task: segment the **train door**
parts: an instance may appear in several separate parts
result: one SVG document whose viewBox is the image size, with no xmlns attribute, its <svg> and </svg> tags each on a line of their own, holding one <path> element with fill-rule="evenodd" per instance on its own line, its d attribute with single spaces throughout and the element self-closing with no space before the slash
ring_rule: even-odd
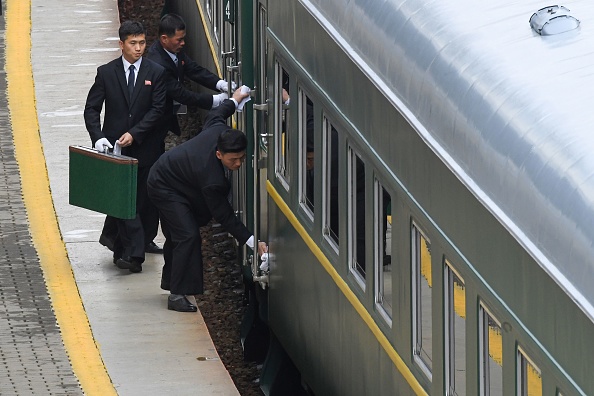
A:
<svg viewBox="0 0 594 396">
<path fill-rule="evenodd" d="M 255 208 L 254 229 L 259 240 L 268 241 L 267 213 L 268 215 L 266 186 L 267 176 L 267 167 L 269 144 L 268 121 L 269 101 L 267 89 L 267 54 L 268 50 L 266 33 L 267 21 L 266 0 L 257 1 L 254 18 L 255 33 L 254 31 L 255 45 L 254 73 L 256 92 L 254 110 L 254 192 L 254 204 Z M 253 260 L 252 270 L 255 281 L 259 281 L 262 286 L 266 286 L 268 279 L 267 275 L 268 271 L 267 263 L 258 263 L 258 260 Z"/>
<path fill-rule="evenodd" d="M 238 33 L 241 28 L 239 19 L 235 7 L 236 2 L 232 0 L 223 0 L 222 2 L 216 1 L 218 16 L 216 19 L 220 22 L 218 27 L 215 31 L 215 36 L 220 44 L 220 52 L 222 77 L 229 83 L 227 92 L 232 93 L 232 81 L 238 84 L 242 84 L 242 75 L 240 65 L 240 50 L 238 44 Z M 233 207 L 236 214 L 244 224 L 248 224 L 248 211 L 246 207 L 247 187 L 247 173 L 246 166 L 242 166 L 239 171 L 234 174 L 232 182 Z M 236 113 L 234 116 L 228 119 L 229 126 L 244 131 L 246 123 L 244 113 Z M 243 254 L 244 259 L 247 256 Z"/>
</svg>

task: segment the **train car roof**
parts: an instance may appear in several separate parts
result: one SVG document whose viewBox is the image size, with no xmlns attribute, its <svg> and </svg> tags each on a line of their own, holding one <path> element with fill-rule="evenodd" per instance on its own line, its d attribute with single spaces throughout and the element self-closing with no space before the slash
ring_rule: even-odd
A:
<svg viewBox="0 0 594 396">
<path fill-rule="evenodd" d="M 411 123 L 442 160 L 594 321 L 594 242 L 594 3 L 583 0 L 569 1 L 563 4 L 580 23 L 579 28 L 560 34 L 547 36 L 541 35 L 531 28 L 530 17 L 540 9 L 551 5 L 545 2 L 505 0 L 495 2 L 415 0 L 300 0 L 326 28 Z"/>
</svg>

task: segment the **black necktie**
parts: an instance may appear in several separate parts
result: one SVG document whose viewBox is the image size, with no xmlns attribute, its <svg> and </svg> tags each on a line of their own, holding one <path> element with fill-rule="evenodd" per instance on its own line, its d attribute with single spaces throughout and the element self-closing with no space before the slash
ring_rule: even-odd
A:
<svg viewBox="0 0 594 396">
<path fill-rule="evenodd" d="M 129 97 L 131 98 L 133 92 L 134 86 L 135 75 L 134 72 L 135 67 L 134 65 L 130 65 L 129 69 L 128 84 Z"/>
</svg>

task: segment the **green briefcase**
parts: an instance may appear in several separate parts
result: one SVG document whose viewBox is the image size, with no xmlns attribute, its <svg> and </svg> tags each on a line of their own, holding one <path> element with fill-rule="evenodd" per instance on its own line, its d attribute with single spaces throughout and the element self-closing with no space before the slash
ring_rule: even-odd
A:
<svg viewBox="0 0 594 396">
<path fill-rule="evenodd" d="M 107 153 L 101 153 L 91 148 L 80 146 L 69 146 L 69 204 L 99 212 L 121 219 L 133 219 L 136 215 L 137 182 L 138 162 L 135 158 Z"/>
</svg>

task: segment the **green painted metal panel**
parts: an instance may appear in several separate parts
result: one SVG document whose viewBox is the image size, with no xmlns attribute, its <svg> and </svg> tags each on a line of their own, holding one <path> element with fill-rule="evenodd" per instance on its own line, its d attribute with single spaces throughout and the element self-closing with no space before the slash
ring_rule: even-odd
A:
<svg viewBox="0 0 594 396">
<path fill-rule="evenodd" d="M 134 158 L 118 155 L 100 153 L 92 149 L 79 146 L 69 146 L 69 200 L 70 204 L 106 214 L 120 219 L 133 219 L 136 215 L 136 205 L 138 161 Z"/>
</svg>

